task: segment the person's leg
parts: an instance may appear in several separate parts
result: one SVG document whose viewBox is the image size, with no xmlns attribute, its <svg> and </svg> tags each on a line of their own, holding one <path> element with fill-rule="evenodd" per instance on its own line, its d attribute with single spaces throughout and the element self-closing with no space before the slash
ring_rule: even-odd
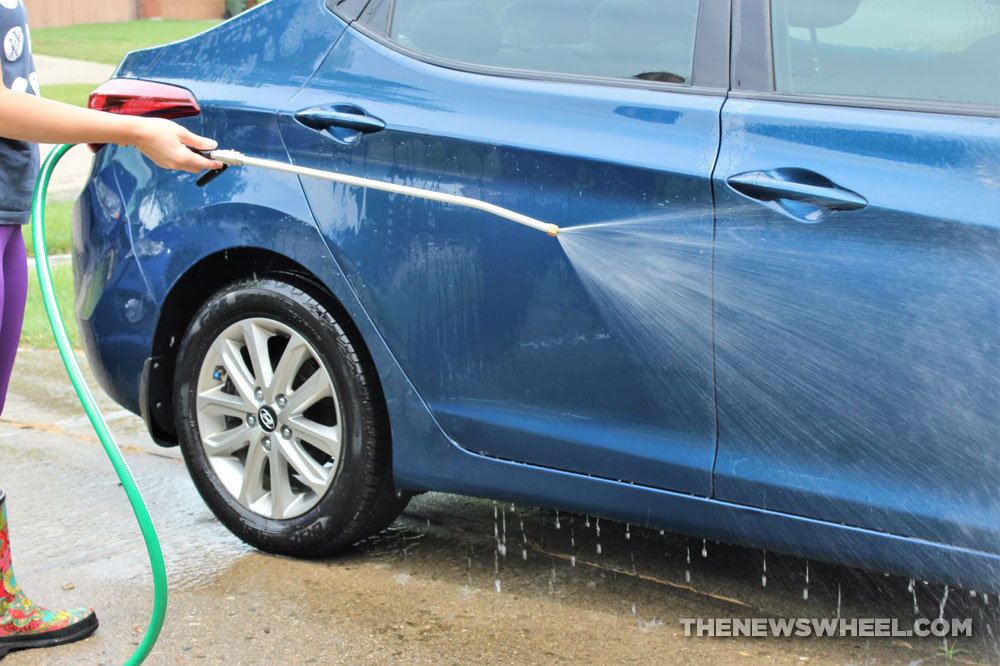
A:
<svg viewBox="0 0 1000 666">
<path fill-rule="evenodd" d="M 16 225 L 0 226 L 0 356 L 0 414 L 3 410 L 21 333 L 27 292 L 27 273 L 26 254 L 20 227 Z"/>
<path fill-rule="evenodd" d="M 0 489 L 0 659 L 12 650 L 60 645 L 86 637 L 95 631 L 98 625 L 97 617 L 91 609 L 51 610 L 33 604 L 25 595 L 17 583 L 12 567 L 12 560 L 7 523 L 5 495 Z M 27 288 L 27 272 L 25 252 L 20 226 L 2 225 L 0 229 L 0 323 L 0 412 L 4 405 L 21 331 Z"/>
</svg>

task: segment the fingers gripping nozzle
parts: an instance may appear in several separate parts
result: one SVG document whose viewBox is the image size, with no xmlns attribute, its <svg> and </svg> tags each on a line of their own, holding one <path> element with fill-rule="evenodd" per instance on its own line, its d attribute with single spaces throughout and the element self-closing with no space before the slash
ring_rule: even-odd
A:
<svg viewBox="0 0 1000 666">
<path fill-rule="evenodd" d="M 224 164 L 221 168 L 209 170 L 200 175 L 196 181 L 196 185 L 199 187 L 204 187 L 213 180 L 223 173 L 228 168 L 229 164 Z M 193 152 L 207 159 L 214 159 L 212 155 L 212 151 L 202 151 L 189 146 L 188 148 Z"/>
</svg>

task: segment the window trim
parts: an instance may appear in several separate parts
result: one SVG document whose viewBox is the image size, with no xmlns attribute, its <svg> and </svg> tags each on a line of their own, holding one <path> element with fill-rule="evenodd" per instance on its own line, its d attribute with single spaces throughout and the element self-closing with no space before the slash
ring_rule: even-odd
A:
<svg viewBox="0 0 1000 666">
<path fill-rule="evenodd" d="M 371 0 L 359 17 L 358 23 L 367 27 L 380 34 L 389 35 L 391 24 L 395 9 L 396 0 Z"/>
<path fill-rule="evenodd" d="M 728 90 L 728 68 L 730 0 L 700 0 L 695 42 L 692 84 L 679 84 L 633 79 L 594 76 L 490 66 L 439 57 L 410 49 L 390 39 L 387 35 L 395 6 L 395 0 L 371 0 L 361 18 L 351 24 L 350 28 L 397 53 L 427 64 L 452 70 L 505 78 L 650 90 L 726 97 Z M 377 17 L 387 4 L 390 11 L 384 14 L 385 25 L 371 26 L 365 19 L 365 14 Z M 711 83 L 702 84 L 696 82 L 703 78 Z"/>
<path fill-rule="evenodd" d="M 795 93 L 777 92 L 773 69 L 774 60 L 770 10 L 770 0 L 734 0 L 733 11 L 734 17 L 730 96 L 734 98 L 847 107 L 983 117 L 1000 117 L 1000 106 L 981 105 L 966 103 L 884 97 L 874 97 L 812 93 Z"/>
<path fill-rule="evenodd" d="M 730 87 L 732 92 L 743 91 L 774 92 L 774 82 L 770 11 L 770 0 L 733 0 L 733 20 L 731 40 Z"/>
<path fill-rule="evenodd" d="M 339 18 L 349 24 L 356 20 L 363 12 L 371 0 L 325 0 L 326 7 Z M 347 6 L 352 6 L 352 9 L 346 9 Z"/>
<path fill-rule="evenodd" d="M 729 89 L 730 69 L 730 61 L 732 4 L 731 0 L 700 0 L 694 47 L 692 85 L 713 88 Z"/>
<path fill-rule="evenodd" d="M 849 107 L 874 110 L 887 110 L 969 116 L 988 118 L 1000 118 L 1000 107 L 981 105 L 892 98 L 883 98 L 833 95 L 784 93 L 759 91 L 731 91 L 730 96 L 735 99 L 750 99 L 802 104 Z"/>
</svg>

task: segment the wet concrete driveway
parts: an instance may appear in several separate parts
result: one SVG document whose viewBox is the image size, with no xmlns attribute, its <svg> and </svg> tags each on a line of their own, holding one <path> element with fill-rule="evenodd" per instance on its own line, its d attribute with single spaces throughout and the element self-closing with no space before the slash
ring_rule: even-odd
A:
<svg viewBox="0 0 1000 666">
<path fill-rule="evenodd" d="M 977 638 L 961 639 L 951 656 L 958 663 L 1000 663 L 1000 598 L 916 582 L 911 593 L 908 581 L 667 534 L 603 520 L 481 500 L 433 494 L 418 496 L 389 531 L 334 560 L 299 561 L 262 554 L 243 545 L 215 520 L 197 495 L 177 450 L 155 447 L 138 419 L 103 398 L 110 421 L 154 515 L 167 558 L 172 594 L 164 633 L 147 664 L 255 664 L 882 664 L 947 663 L 941 639 L 769 638 L 685 638 L 679 618 L 812 617 L 892 617 L 972 617 Z M 142 541 L 121 488 L 79 408 L 55 352 L 22 351 L 0 428 L 0 487 L 6 488 L 16 574 L 28 594 L 41 603 L 94 606 L 102 622 L 98 633 L 86 641 L 59 649 L 12 653 L 3 664 L 122 664 L 139 642 L 151 607 L 151 579 Z"/>
</svg>

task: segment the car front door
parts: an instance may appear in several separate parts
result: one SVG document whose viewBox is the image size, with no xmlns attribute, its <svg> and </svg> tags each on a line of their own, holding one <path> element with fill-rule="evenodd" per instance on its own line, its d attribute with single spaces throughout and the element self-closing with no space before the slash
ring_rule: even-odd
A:
<svg viewBox="0 0 1000 666">
<path fill-rule="evenodd" d="M 733 92 L 722 113 L 722 143 L 717 171 L 716 326 L 719 427 L 716 496 L 724 500 L 976 549 L 1000 552 L 1000 239 L 1000 96 L 995 67 L 1000 60 L 1000 6 L 988 0 L 885 2 L 880 1 L 742 0 L 736 12 L 745 39 L 734 55 Z"/>
<path fill-rule="evenodd" d="M 309 84 L 286 106 L 279 119 L 290 156 L 298 164 L 481 199 L 566 228 L 564 241 L 483 213 L 410 197 L 304 179 L 302 185 L 328 245 L 409 378 L 447 434 L 461 447 L 488 456 L 710 496 L 716 432 L 711 329 L 712 168 L 718 151 L 719 115 L 728 81 L 728 3 L 715 0 L 474 0 L 462 1 L 374 0 L 333 50 Z M 669 248 L 653 292 L 633 303 L 621 285 L 634 273 L 632 264 L 656 265 L 648 247 Z M 645 307 L 677 324 L 666 341 L 649 334 Z M 574 233 L 573 227 L 623 220 L 605 233 Z"/>
</svg>

